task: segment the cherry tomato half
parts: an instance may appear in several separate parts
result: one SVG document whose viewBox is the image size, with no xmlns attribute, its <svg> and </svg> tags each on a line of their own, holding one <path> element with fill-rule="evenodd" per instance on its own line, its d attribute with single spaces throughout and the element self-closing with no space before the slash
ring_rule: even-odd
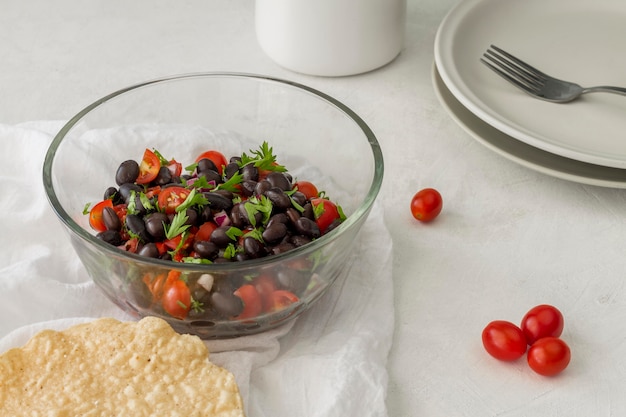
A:
<svg viewBox="0 0 626 417">
<path fill-rule="evenodd" d="M 240 319 L 244 319 L 257 316 L 262 312 L 262 301 L 257 289 L 254 285 L 250 284 L 244 284 L 234 292 L 234 295 L 238 297 L 242 300 L 243 304 L 243 310 L 236 318 Z"/>
<path fill-rule="evenodd" d="M 441 212 L 443 205 L 442 198 L 439 192 L 432 188 L 427 188 L 419 191 L 412 198 L 410 206 L 411 212 L 414 218 L 422 222 L 429 222 L 435 219 Z"/>
<path fill-rule="evenodd" d="M 112 200 L 108 199 L 102 201 L 97 204 L 90 210 L 89 219 L 89 223 L 92 228 L 98 232 L 102 232 L 106 230 L 106 227 L 103 220 L 103 212 L 106 207 L 113 208 Z"/>
<path fill-rule="evenodd" d="M 331 201 L 327 199 L 321 198 L 315 198 L 310 201 L 314 210 L 316 221 L 321 233 L 324 234 L 330 225 L 336 220 L 340 218 L 340 215 L 337 206 Z"/>
<path fill-rule="evenodd" d="M 174 214 L 177 207 L 181 205 L 189 195 L 190 191 L 183 187 L 175 186 L 163 188 L 158 196 L 158 204 L 161 209 L 165 211 L 166 214 Z"/>
<path fill-rule="evenodd" d="M 180 279 L 180 273 L 178 272 L 172 275 L 173 270 L 168 276 L 163 289 L 161 303 L 164 310 L 173 317 L 180 319 L 184 319 L 188 314 L 191 304 L 191 296 L 190 291 L 186 283 Z"/>
<path fill-rule="evenodd" d="M 218 169 L 218 173 L 221 175 L 223 171 L 223 167 L 227 165 L 227 160 L 225 156 L 221 152 L 213 150 L 209 150 L 204 152 L 197 157 L 195 161 L 196 163 L 203 159 L 208 159 L 212 161 Z"/>
<path fill-rule="evenodd" d="M 147 148 L 144 152 L 143 158 L 139 166 L 139 175 L 137 179 L 136 178 L 136 183 L 141 184 L 147 184 L 154 180 L 157 176 L 161 166 L 160 160 L 156 154 Z"/>
<path fill-rule="evenodd" d="M 294 189 L 304 194 L 308 200 L 318 197 L 319 193 L 318 189 L 312 182 L 306 181 L 301 180 L 294 183 Z"/>
<path fill-rule="evenodd" d="M 482 340 L 484 348 L 490 355 L 499 360 L 506 361 L 513 361 L 523 356 L 526 351 L 527 347 L 526 339 L 521 329 L 513 323 L 507 321 L 497 320 L 489 323 L 484 329 L 482 333 Z"/>
<path fill-rule="evenodd" d="M 271 311 L 279 311 L 286 308 L 292 304 L 298 302 L 299 298 L 291 292 L 286 290 L 277 290 L 272 293 L 272 299 L 273 303 L 272 306 Z"/>
<path fill-rule="evenodd" d="M 555 337 L 546 337 L 536 341 L 529 349 L 527 359 L 529 366 L 538 374 L 546 376 L 553 376 L 558 374 L 564 370 L 569 364 L 571 357 L 571 352 L 569 347 L 562 339 Z"/>
<path fill-rule="evenodd" d="M 521 328 L 525 335 L 528 344 L 531 345 L 539 339 L 546 337 L 557 337 L 561 335 L 564 327 L 564 321 L 562 313 L 555 307 L 543 304 L 535 307 L 528 311 L 522 320 L 521 324 Z"/>
</svg>

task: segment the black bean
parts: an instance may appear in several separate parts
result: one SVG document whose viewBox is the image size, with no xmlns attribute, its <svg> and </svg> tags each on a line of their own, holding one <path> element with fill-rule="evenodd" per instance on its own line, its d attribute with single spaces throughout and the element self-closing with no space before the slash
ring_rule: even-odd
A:
<svg viewBox="0 0 626 417">
<path fill-rule="evenodd" d="M 129 203 L 132 192 L 132 191 L 136 191 L 134 192 L 137 193 L 144 191 L 142 187 L 136 184 L 132 183 L 125 183 L 119 186 L 119 192 L 125 203 Z"/>
<path fill-rule="evenodd" d="M 185 213 L 187 217 L 187 221 L 184 223 L 187 225 L 193 226 L 198 224 L 199 217 L 198 213 L 195 209 L 191 208 L 187 208 L 189 209 L 186 209 Z"/>
<path fill-rule="evenodd" d="M 224 175 L 226 179 L 228 179 L 232 178 L 235 174 L 239 172 L 239 167 L 238 163 L 234 162 L 229 162 L 224 169 Z"/>
<path fill-rule="evenodd" d="M 117 185 L 121 185 L 127 183 L 132 183 L 138 178 L 139 174 L 139 165 L 136 161 L 132 160 L 128 160 L 121 163 L 117 170 L 115 178 Z"/>
<path fill-rule="evenodd" d="M 243 242 L 243 246 L 244 252 L 248 257 L 253 258 L 257 258 L 261 257 L 265 255 L 264 250 L 264 246 L 256 239 L 249 236 L 244 238 Z"/>
<path fill-rule="evenodd" d="M 124 241 L 121 235 L 118 231 L 112 230 L 107 230 L 97 234 L 96 237 L 114 246 L 118 246 L 123 245 Z"/>
<path fill-rule="evenodd" d="M 277 223 L 282 223 L 286 225 L 288 224 L 289 220 L 287 214 L 280 212 L 282 213 L 277 213 L 272 215 L 269 220 L 266 226 L 266 227 L 270 227 L 272 224 Z"/>
<path fill-rule="evenodd" d="M 291 194 L 291 197 L 298 205 L 303 206 L 306 204 L 307 204 L 307 198 L 303 193 L 299 191 L 295 191 L 295 192 Z"/>
<path fill-rule="evenodd" d="M 156 240 L 161 240 L 165 238 L 165 229 L 164 224 L 170 224 L 169 217 L 165 214 L 160 212 L 156 212 L 149 215 L 144 219 L 145 227 L 148 233 Z"/>
<path fill-rule="evenodd" d="M 233 206 L 232 200 L 219 193 L 213 192 L 206 192 L 202 194 L 207 200 L 211 209 L 217 211 L 226 210 L 230 210 Z"/>
<path fill-rule="evenodd" d="M 213 170 L 206 170 L 198 173 L 198 177 L 204 177 L 209 182 L 213 182 L 216 184 L 218 184 L 222 182 L 222 178 L 220 174 L 217 172 Z"/>
<path fill-rule="evenodd" d="M 299 247 L 309 243 L 312 241 L 311 238 L 301 235 L 294 235 L 289 238 L 289 240 L 295 247 Z"/>
<path fill-rule="evenodd" d="M 211 260 L 216 258 L 219 252 L 219 249 L 215 243 L 208 241 L 196 241 L 193 246 L 195 252 L 202 258 Z"/>
<path fill-rule="evenodd" d="M 200 214 L 200 222 L 204 223 L 205 222 L 213 220 L 213 213 L 210 207 L 208 205 L 203 208 L 201 213 Z"/>
<path fill-rule="evenodd" d="M 308 218 L 312 220 L 315 220 L 314 210 L 312 204 L 310 203 L 308 203 L 303 206 L 304 210 L 302 213 L 302 216 Z"/>
<path fill-rule="evenodd" d="M 103 196 L 103 200 L 110 199 L 113 201 L 114 205 L 123 203 L 124 202 L 117 188 L 113 187 L 108 187 L 105 191 Z"/>
<path fill-rule="evenodd" d="M 244 181 L 246 180 L 250 180 L 256 182 L 258 181 L 259 177 L 259 172 L 257 167 L 256 167 L 252 164 L 248 164 L 241 168 L 241 173 Z"/>
<path fill-rule="evenodd" d="M 270 200 L 274 208 L 280 210 L 285 210 L 291 206 L 291 201 L 288 195 L 284 193 L 284 191 L 277 187 L 273 187 L 273 188 L 265 192 L 265 196 Z"/>
<path fill-rule="evenodd" d="M 144 256 L 152 258 L 158 258 L 160 254 L 159 253 L 157 246 L 153 243 L 147 243 L 146 245 L 142 246 L 140 250 L 136 253 L 142 256 Z"/>
<path fill-rule="evenodd" d="M 228 244 L 234 242 L 227 234 L 231 226 L 220 226 L 213 231 L 210 237 L 210 241 L 212 242 L 220 248 L 225 248 Z"/>
<path fill-rule="evenodd" d="M 266 191 L 272 188 L 272 186 L 270 182 L 266 180 L 261 180 L 263 181 L 259 181 L 255 187 L 254 194 L 260 196 L 260 195 L 264 195 Z"/>
<path fill-rule="evenodd" d="M 164 166 L 162 166 L 159 170 L 159 171 L 155 179 L 154 178 L 154 183 L 157 185 L 164 185 L 172 182 L 172 178 L 173 178 L 172 174 L 168 167 Z"/>
<path fill-rule="evenodd" d="M 243 252 L 239 252 L 235 254 L 234 260 L 238 262 L 244 261 L 252 258 L 245 253 Z"/>
<path fill-rule="evenodd" d="M 287 252 L 295 248 L 296 247 L 292 244 L 287 242 L 284 242 L 280 244 L 271 248 L 271 253 L 275 255 Z"/>
<path fill-rule="evenodd" d="M 290 224 L 295 225 L 297 221 L 301 216 L 299 212 L 294 208 L 290 208 L 285 211 L 285 212 L 289 220 Z"/>
<path fill-rule="evenodd" d="M 277 243 L 283 239 L 286 235 L 288 230 L 287 226 L 283 223 L 279 222 L 274 222 L 266 227 L 262 233 L 262 237 L 265 242 L 269 244 Z"/>
<path fill-rule="evenodd" d="M 252 196 L 254 194 L 257 183 L 256 181 L 252 180 L 243 180 L 241 184 L 241 188 L 242 194 L 248 197 Z"/>
<path fill-rule="evenodd" d="M 282 172 L 273 171 L 268 174 L 266 178 L 270 183 L 273 187 L 277 187 L 284 191 L 288 191 L 292 189 L 292 185 L 290 179 Z"/>
<path fill-rule="evenodd" d="M 102 215 L 103 222 L 107 230 L 114 230 L 118 231 L 121 230 L 122 225 L 120 220 L 117 214 L 113 208 L 109 207 L 105 207 L 103 210 Z"/>
<path fill-rule="evenodd" d="M 219 169 L 218 168 L 213 161 L 207 158 L 202 158 L 204 159 L 199 160 L 196 168 L 198 173 L 203 172 L 209 170 L 211 170 L 217 173 L 218 173 Z"/>
<path fill-rule="evenodd" d="M 210 297 L 210 300 L 213 307 L 218 313 L 226 317 L 234 317 L 240 314 L 243 310 L 243 303 L 241 299 L 233 294 L 225 292 L 213 292 Z"/>
<path fill-rule="evenodd" d="M 141 217 L 135 214 L 127 214 L 125 222 L 127 229 L 133 234 L 138 236 L 142 242 L 147 242 L 151 240 L 151 239 L 146 229 L 144 221 Z"/>
<path fill-rule="evenodd" d="M 295 222 L 294 226 L 298 233 L 311 238 L 317 238 L 321 236 L 321 232 L 317 224 L 312 220 L 305 217 L 301 217 Z"/>
</svg>

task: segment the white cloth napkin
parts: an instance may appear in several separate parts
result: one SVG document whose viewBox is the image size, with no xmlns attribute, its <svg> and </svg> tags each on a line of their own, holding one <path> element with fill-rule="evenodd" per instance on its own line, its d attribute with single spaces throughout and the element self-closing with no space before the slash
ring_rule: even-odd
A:
<svg viewBox="0 0 626 417">
<path fill-rule="evenodd" d="M 387 385 L 386 361 L 392 342 L 394 318 L 392 270 L 392 241 L 385 225 L 382 207 L 376 204 L 358 239 L 357 261 L 346 278 L 337 282 L 319 302 L 297 319 L 279 328 L 262 334 L 235 339 L 206 341 L 212 361 L 232 371 L 237 378 L 249 417 L 305 417 L 387 416 L 385 401 Z M 38 331 L 48 328 L 61 330 L 74 324 L 106 316 L 126 320 L 132 320 L 99 292 L 77 258 L 59 221 L 49 206 L 42 186 L 42 164 L 49 142 L 64 123 L 55 121 L 42 121 L 10 126 L 0 124 L 0 143 L 4 144 L 0 157 L 0 321 L 0 352 L 23 344 Z"/>
</svg>

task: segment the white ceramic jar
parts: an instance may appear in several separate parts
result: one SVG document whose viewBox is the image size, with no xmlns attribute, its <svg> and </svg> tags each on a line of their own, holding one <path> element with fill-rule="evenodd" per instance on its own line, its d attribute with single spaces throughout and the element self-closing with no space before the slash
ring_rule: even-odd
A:
<svg viewBox="0 0 626 417">
<path fill-rule="evenodd" d="M 392 61 L 400 52 L 404 42 L 406 11 L 406 0 L 256 0 L 255 13 L 257 39 L 264 52 L 278 64 L 288 69 L 305 74 L 324 76 L 344 76 L 366 72 L 380 67 Z"/>
</svg>

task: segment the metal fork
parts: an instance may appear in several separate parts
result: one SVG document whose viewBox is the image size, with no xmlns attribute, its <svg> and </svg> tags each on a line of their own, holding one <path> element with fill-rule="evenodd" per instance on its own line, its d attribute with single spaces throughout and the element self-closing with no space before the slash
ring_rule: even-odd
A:
<svg viewBox="0 0 626 417">
<path fill-rule="evenodd" d="M 506 80 L 534 97 L 551 102 L 560 103 L 567 103 L 579 98 L 582 94 L 594 92 L 602 92 L 626 95 L 626 88 L 610 86 L 582 87 L 578 84 L 554 78 L 542 72 L 498 47 L 492 44 L 479 60 Z"/>
</svg>

